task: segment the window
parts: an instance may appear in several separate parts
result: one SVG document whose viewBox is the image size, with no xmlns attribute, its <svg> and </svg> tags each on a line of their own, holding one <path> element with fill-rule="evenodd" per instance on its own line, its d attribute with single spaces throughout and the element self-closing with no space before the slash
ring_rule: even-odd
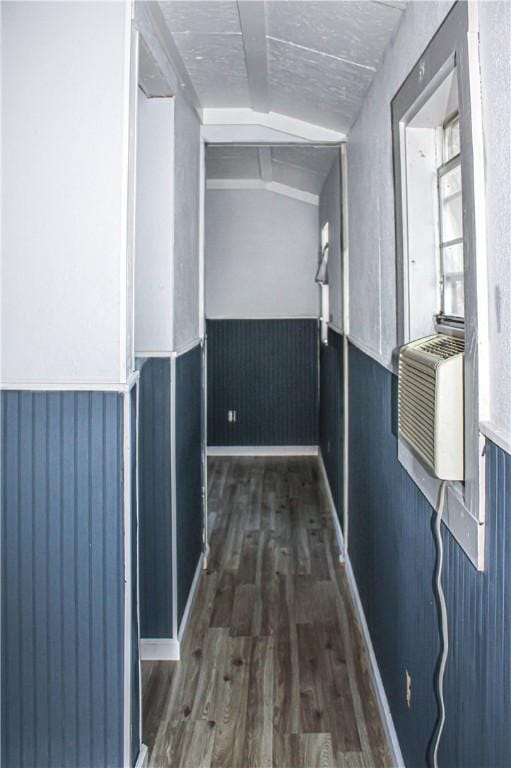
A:
<svg viewBox="0 0 511 768">
<path fill-rule="evenodd" d="M 461 325 L 464 320 L 464 271 L 463 248 L 462 191 L 460 141 L 460 122 L 458 112 L 442 126 L 440 151 L 442 162 L 437 171 L 437 188 L 439 209 L 440 285 L 440 309 L 437 320 L 444 325 Z"/>
<path fill-rule="evenodd" d="M 480 425 L 487 412 L 487 305 L 484 224 L 484 162 L 480 100 L 480 83 L 477 34 L 469 25 L 469 3 L 456 3 L 393 99 L 391 105 L 394 163 L 397 300 L 396 326 L 397 346 L 441 332 L 464 337 L 464 483 L 450 482 L 447 490 L 444 522 L 477 569 L 484 569 L 485 463 Z M 398 440 L 398 459 L 433 506 L 437 503 L 439 481 L 403 441 Z"/>
</svg>

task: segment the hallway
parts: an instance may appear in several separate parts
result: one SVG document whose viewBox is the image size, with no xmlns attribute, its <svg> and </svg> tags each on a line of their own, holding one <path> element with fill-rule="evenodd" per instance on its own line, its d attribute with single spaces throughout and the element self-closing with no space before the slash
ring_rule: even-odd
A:
<svg viewBox="0 0 511 768">
<path fill-rule="evenodd" d="M 338 766 L 345 768 L 374 768 L 391 765 L 345 576 L 338 562 L 335 532 L 314 457 L 229 458 L 209 457 L 208 479 L 211 551 L 207 571 L 203 574 L 182 648 L 181 662 L 143 662 L 144 741 L 150 750 L 150 766 L 186 768 L 221 766 L 228 768 L 308 768 Z"/>
</svg>

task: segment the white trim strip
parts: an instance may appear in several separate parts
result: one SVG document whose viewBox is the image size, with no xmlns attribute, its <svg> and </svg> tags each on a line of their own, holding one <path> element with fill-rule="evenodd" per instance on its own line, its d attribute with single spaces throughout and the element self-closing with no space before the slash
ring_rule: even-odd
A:
<svg viewBox="0 0 511 768">
<path fill-rule="evenodd" d="M 282 316 L 245 316 L 233 315 L 235 316 L 227 315 L 208 315 L 205 320 L 310 320 L 319 321 L 318 315 L 310 316 L 299 315 L 295 316 L 284 315 Z"/>
<path fill-rule="evenodd" d="M 140 657 L 142 661 L 178 661 L 180 658 L 180 645 L 178 640 L 174 638 L 155 639 L 149 638 L 144 638 L 140 640 Z"/>
<path fill-rule="evenodd" d="M 195 348 L 203 343 L 203 338 L 197 338 L 186 343 L 175 350 L 171 352 L 170 356 L 173 358 L 179 357 Z"/>
<path fill-rule="evenodd" d="M 319 206 L 319 196 L 309 192 L 274 181 L 266 181 L 262 179 L 208 179 L 206 185 L 206 190 L 220 190 L 227 191 L 231 190 L 252 191 L 266 191 L 292 198 L 317 207 Z"/>
<path fill-rule="evenodd" d="M 83 391 L 119 392 L 122 393 L 129 392 L 139 377 L 139 371 L 134 371 L 125 383 L 120 382 L 116 383 L 110 382 L 97 382 L 93 381 L 89 382 L 47 381 L 8 381 L 0 383 L 0 390 L 11 391 Z"/>
<path fill-rule="evenodd" d="M 344 336 L 344 333 L 341 328 L 331 321 L 329 322 L 328 323 L 328 328 L 332 330 L 340 336 Z"/>
<path fill-rule="evenodd" d="M 196 569 L 186 604 L 181 621 L 178 634 L 178 640 L 180 644 L 182 642 L 186 631 L 197 592 L 203 567 L 203 563 L 204 555 L 201 553 Z"/>
<path fill-rule="evenodd" d="M 501 427 L 490 421 L 482 421 L 479 426 L 482 434 L 511 456 L 511 432 L 506 429 Z"/>
<path fill-rule="evenodd" d="M 354 345 L 358 349 L 381 365 L 386 369 L 393 373 L 396 372 L 392 364 L 392 361 L 387 358 L 380 353 L 371 348 L 364 342 L 358 339 L 350 333 L 347 337 L 350 343 Z"/>
<path fill-rule="evenodd" d="M 319 459 L 320 471 L 329 502 L 330 511 L 333 517 L 340 551 L 344 556 L 345 570 L 354 610 L 360 627 L 368 658 L 370 675 L 375 690 L 377 702 L 391 755 L 393 768 L 404 768 L 405 766 L 391 712 L 376 658 L 369 630 L 349 556 L 344 549 L 344 543 L 335 508 L 322 457 L 320 454 Z"/>
<path fill-rule="evenodd" d="M 140 749 L 139 754 L 137 760 L 135 764 L 135 768 L 146 768 L 149 764 L 149 754 L 148 749 L 146 745 L 142 743 Z"/>
<path fill-rule="evenodd" d="M 318 446 L 207 446 L 207 455 L 212 456 L 318 456 Z"/>
<path fill-rule="evenodd" d="M 207 127 L 222 126 L 238 129 L 243 126 L 256 126 L 262 128 L 268 128 L 297 138 L 306 141 L 325 143 L 337 143 L 345 141 L 347 134 L 313 124 L 272 111 L 265 113 L 259 112 L 249 108 L 203 108 L 202 113 L 203 132 L 205 139 L 209 141 Z"/>
</svg>

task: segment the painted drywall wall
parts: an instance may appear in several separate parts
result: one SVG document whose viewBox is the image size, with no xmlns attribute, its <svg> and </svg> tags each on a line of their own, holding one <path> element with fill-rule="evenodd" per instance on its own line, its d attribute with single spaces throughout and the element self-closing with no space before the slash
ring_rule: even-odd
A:
<svg viewBox="0 0 511 768">
<path fill-rule="evenodd" d="M 451 2 L 409 3 L 391 47 L 387 51 L 383 64 L 372 84 L 357 120 L 349 133 L 348 148 L 350 278 L 350 337 L 371 355 L 389 367 L 396 338 L 395 248 L 390 102 L 405 78 L 452 6 Z M 509 39 L 511 33 L 510 8 L 507 2 L 478 3 L 485 160 L 487 235 L 487 253 L 489 277 L 490 363 L 490 416 L 493 429 L 502 436 L 502 445 L 511 445 L 511 285 L 509 278 L 511 261 L 511 215 L 509 126 L 511 110 Z"/>
<path fill-rule="evenodd" d="M 341 188 L 340 157 L 335 159 L 325 181 L 320 195 L 319 216 L 320 232 L 327 221 L 329 225 L 329 252 L 328 267 L 330 314 L 330 321 L 339 329 L 343 330 L 343 295 L 342 272 L 341 225 Z"/>
<path fill-rule="evenodd" d="M 268 191 L 226 190 L 208 190 L 206 194 L 206 208 L 205 217 L 206 313 L 208 317 L 267 318 L 304 316 L 313 317 L 318 315 L 319 292 L 314 280 L 317 265 L 319 244 L 318 207 Z"/>
<path fill-rule="evenodd" d="M 485 153 L 488 283 L 489 328 L 490 336 L 489 362 L 490 366 L 490 425 L 500 433 L 507 447 L 511 451 L 511 181 L 511 143 L 509 137 L 509 127 L 511 123 L 511 58 L 510 51 L 511 29 L 511 4 L 503 0 L 497 2 L 479 3 L 480 53 Z"/>
<path fill-rule="evenodd" d="M 138 95 L 137 140 L 135 296 L 135 347 L 137 354 L 148 352 L 167 352 L 172 350 L 173 289 L 174 183 L 174 98 L 147 98 L 139 88 Z"/>
<path fill-rule="evenodd" d="M 348 136 L 349 232 L 350 265 L 349 288 L 350 336 L 383 363 L 390 366 L 392 351 L 396 344 L 396 301 L 393 172 L 391 119 L 391 100 L 452 5 L 450 2 L 409 3 L 391 46 L 387 50 L 383 63 L 369 90 L 359 115 Z"/>
<path fill-rule="evenodd" d="M 199 175 L 200 141 L 200 125 L 198 116 L 182 95 L 176 99 L 174 120 L 175 126 L 175 168 L 174 251 L 174 291 L 173 298 L 174 350 L 179 348 L 198 338 L 199 334 L 199 218 L 200 198 Z"/>
<path fill-rule="evenodd" d="M 126 380 L 127 314 L 127 183 L 129 104 L 130 10 L 128 3 L 9 3 L 2 7 L 2 82 L 3 94 L 2 153 L 2 258 L 1 361 L 3 382 L 116 382 Z"/>
</svg>

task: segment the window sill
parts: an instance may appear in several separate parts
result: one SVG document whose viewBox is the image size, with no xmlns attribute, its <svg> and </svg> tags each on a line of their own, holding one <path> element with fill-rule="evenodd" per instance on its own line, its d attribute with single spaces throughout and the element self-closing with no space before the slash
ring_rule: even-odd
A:
<svg viewBox="0 0 511 768">
<path fill-rule="evenodd" d="M 443 521 L 476 569 L 480 571 L 484 571 L 484 538 L 485 526 L 467 508 L 463 495 L 463 486 L 458 482 L 448 483 Z M 398 439 L 398 459 L 433 508 L 436 509 L 441 481 L 429 473 L 402 439 Z"/>
</svg>

